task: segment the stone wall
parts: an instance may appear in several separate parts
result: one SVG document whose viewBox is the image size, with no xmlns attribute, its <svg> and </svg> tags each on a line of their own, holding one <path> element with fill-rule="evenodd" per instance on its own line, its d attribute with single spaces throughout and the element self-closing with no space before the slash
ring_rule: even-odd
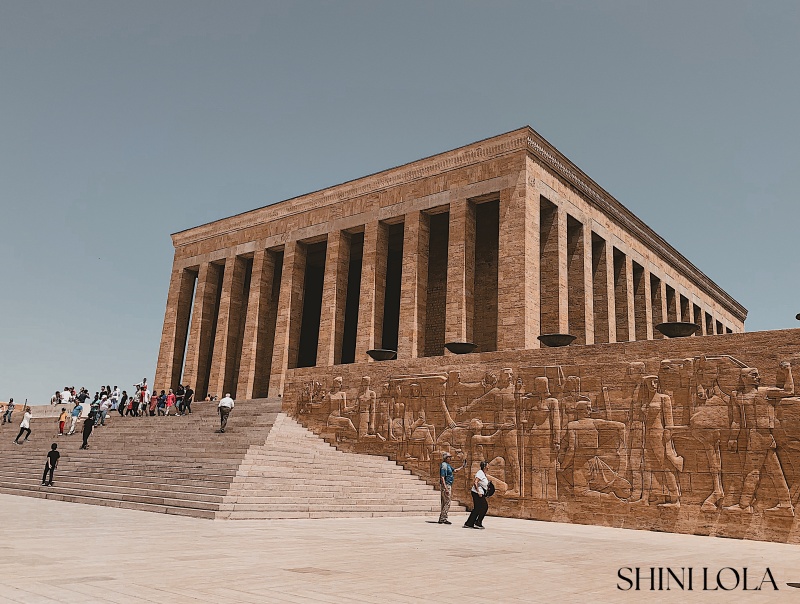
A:
<svg viewBox="0 0 800 604">
<path fill-rule="evenodd" d="M 500 352 L 289 370 L 283 408 L 342 449 L 393 457 L 433 484 L 437 483 L 442 451 L 451 452 L 454 467 L 465 463 L 467 470 L 458 474 L 453 496 L 469 505 L 469 485 L 480 461 L 485 461 L 498 493 L 490 499 L 490 515 L 785 542 L 800 542 L 794 508 L 800 492 L 800 392 L 794 393 L 794 382 L 800 384 L 800 330 L 779 331 Z"/>
</svg>

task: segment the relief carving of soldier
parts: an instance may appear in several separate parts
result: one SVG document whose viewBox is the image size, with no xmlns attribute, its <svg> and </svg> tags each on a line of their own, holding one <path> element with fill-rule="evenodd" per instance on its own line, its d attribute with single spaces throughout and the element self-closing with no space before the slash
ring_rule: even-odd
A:
<svg viewBox="0 0 800 604">
<path fill-rule="evenodd" d="M 561 414 L 559 400 L 551 396 L 548 377 L 534 377 L 534 392 L 525 394 L 522 400 L 522 419 L 524 450 L 530 451 L 530 466 L 526 473 L 525 482 L 529 482 L 530 486 L 525 488 L 533 498 L 554 501 L 558 499 L 556 474 L 557 470 L 557 461 L 561 436 Z"/>
<path fill-rule="evenodd" d="M 480 411 L 486 409 L 494 410 L 499 415 L 495 433 L 488 435 L 473 435 L 473 442 L 477 445 L 494 445 L 501 446 L 504 453 L 506 481 L 510 489 L 504 495 L 511 497 L 520 497 L 520 463 L 519 463 L 515 389 L 512 369 L 504 368 L 498 377 L 497 386 L 459 410 L 460 414 Z"/>
<path fill-rule="evenodd" d="M 639 392 L 640 412 L 644 433 L 644 469 L 642 495 L 638 502 L 647 505 L 658 498 L 658 492 L 666 488 L 666 501 L 659 503 L 659 507 L 670 508 L 680 508 L 680 491 L 677 479 L 677 472 L 683 471 L 683 459 L 676 454 L 672 440 L 672 432 L 674 428 L 671 398 L 659 391 L 659 378 L 655 375 L 644 376 Z"/>
<path fill-rule="evenodd" d="M 357 439 L 358 433 L 349 416 L 353 414 L 356 410 L 356 406 L 348 406 L 347 401 L 347 394 L 342 388 L 343 380 L 340 376 L 333 379 L 333 386 L 326 396 L 326 400 L 329 406 L 329 413 L 327 421 L 327 426 L 335 430 L 337 439 L 344 438 Z"/>
<path fill-rule="evenodd" d="M 623 501 L 631 496 L 631 485 L 624 477 L 626 472 L 625 425 L 620 422 L 590 418 L 591 406 L 588 400 L 577 401 L 575 408 L 576 419 L 567 424 L 566 433 L 566 441 L 561 462 L 562 468 L 571 474 L 574 496 L 591 498 L 601 501 Z M 609 446 L 608 441 L 614 441 Z"/>
<path fill-rule="evenodd" d="M 777 389 L 760 387 L 761 379 L 758 369 L 748 368 L 741 370 L 740 390 L 732 394 L 733 419 L 728 447 L 735 452 L 739 447 L 739 438 L 746 444 L 741 495 L 738 503 L 724 508 L 729 511 L 753 513 L 753 505 L 763 472 L 771 481 L 778 498 L 778 504 L 764 511 L 771 514 L 794 516 L 794 511 L 788 487 L 776 450 L 777 444 L 773 435 L 776 416 L 775 407 L 781 401 L 780 397 L 769 398 L 769 394 L 775 395 Z"/>
</svg>

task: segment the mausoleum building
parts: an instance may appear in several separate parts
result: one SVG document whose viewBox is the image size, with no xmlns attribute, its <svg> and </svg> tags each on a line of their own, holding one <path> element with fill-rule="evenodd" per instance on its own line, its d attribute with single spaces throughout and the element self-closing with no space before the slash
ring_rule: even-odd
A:
<svg viewBox="0 0 800 604">
<path fill-rule="evenodd" d="M 444 356 L 447 342 L 474 342 L 480 353 L 538 348 L 540 334 L 565 333 L 577 336 L 573 346 L 661 338 L 654 326 L 671 320 L 699 324 L 698 336 L 743 332 L 747 310 L 531 128 L 526 127 L 336 186 L 176 233 L 172 236 L 175 252 L 154 386 L 159 389 L 189 383 L 200 397 L 230 393 L 239 399 L 281 395 L 289 369 L 366 362 L 368 349 L 396 349 L 398 359 Z"/>
</svg>

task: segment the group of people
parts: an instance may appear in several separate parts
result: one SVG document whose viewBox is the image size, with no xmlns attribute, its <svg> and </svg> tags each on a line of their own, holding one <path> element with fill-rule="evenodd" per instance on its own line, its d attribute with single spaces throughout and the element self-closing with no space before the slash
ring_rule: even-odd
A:
<svg viewBox="0 0 800 604">
<path fill-rule="evenodd" d="M 463 528 L 478 529 L 484 529 L 483 520 L 488 511 L 488 499 L 493 493 L 490 482 L 485 472 L 489 462 L 481 461 L 479 465 L 479 470 L 474 474 L 471 494 L 473 501 L 473 508 L 465 523 Z M 452 488 L 454 481 L 454 474 L 466 468 L 466 457 L 460 467 L 455 468 L 449 463 L 453 456 L 448 452 L 443 452 L 440 468 L 440 481 L 441 509 L 438 523 L 448 525 L 452 524 L 448 519 L 448 515 L 452 497 Z"/>
</svg>

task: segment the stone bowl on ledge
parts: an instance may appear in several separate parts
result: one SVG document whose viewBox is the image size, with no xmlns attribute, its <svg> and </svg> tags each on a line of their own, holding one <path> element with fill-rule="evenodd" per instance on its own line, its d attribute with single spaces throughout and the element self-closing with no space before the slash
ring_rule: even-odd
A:
<svg viewBox="0 0 800 604">
<path fill-rule="evenodd" d="M 548 347 L 561 347 L 570 345 L 575 340 L 577 336 L 569 334 L 541 334 L 537 339 Z"/>
<path fill-rule="evenodd" d="M 452 353 L 457 354 L 468 354 L 474 352 L 477 348 L 477 344 L 470 342 L 449 342 L 445 344 L 445 348 Z"/>
<path fill-rule="evenodd" d="M 396 359 L 397 355 L 397 351 L 393 350 L 385 349 L 373 349 L 366 352 L 372 359 L 376 361 L 380 361 L 391 360 Z"/>
<path fill-rule="evenodd" d="M 700 326 L 694 323 L 673 321 L 675 322 L 669 322 L 661 323 L 655 326 L 655 329 L 668 338 L 685 337 L 691 336 L 700 330 Z"/>
</svg>

